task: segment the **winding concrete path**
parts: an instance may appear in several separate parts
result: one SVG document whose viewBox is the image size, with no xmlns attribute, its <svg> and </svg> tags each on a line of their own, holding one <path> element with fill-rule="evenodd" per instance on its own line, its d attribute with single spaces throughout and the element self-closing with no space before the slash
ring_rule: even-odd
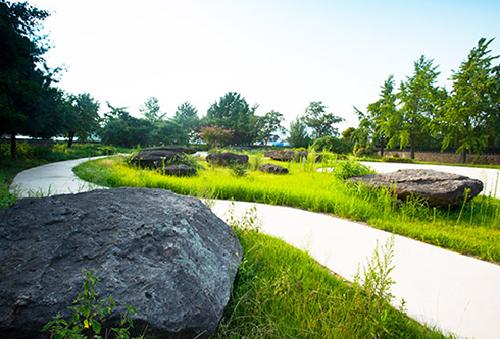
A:
<svg viewBox="0 0 500 339">
<path fill-rule="evenodd" d="M 416 320 L 430 324 L 461 337 L 480 338 L 500 338 L 500 266 L 468 257 L 434 246 L 396 235 L 394 239 L 395 247 L 392 277 L 395 281 L 392 291 L 396 298 L 394 302 L 397 306 L 401 299 L 405 300 L 407 313 Z M 278 237 L 299 248 L 307 251 L 318 262 L 351 281 L 359 266 L 364 266 L 376 246 L 377 242 L 383 244 L 391 237 L 390 233 L 371 228 L 365 225 L 326 215 L 291 208 L 239 202 L 216 201 L 212 209 L 220 218 L 225 219 L 229 210 L 234 209 L 233 216 L 242 216 L 250 207 L 255 206 L 257 215 L 261 223 L 261 230 L 265 233 Z M 89 159 L 82 159 L 55 163 L 35 168 L 20 173 L 14 178 L 13 187 L 20 192 L 39 192 L 49 189 L 51 194 L 86 190 L 94 188 L 74 175 L 70 168 Z"/>
</svg>

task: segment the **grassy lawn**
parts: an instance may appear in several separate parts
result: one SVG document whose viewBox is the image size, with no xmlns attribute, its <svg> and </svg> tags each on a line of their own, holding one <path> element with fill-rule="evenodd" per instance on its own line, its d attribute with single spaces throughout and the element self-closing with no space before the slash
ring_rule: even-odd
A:
<svg viewBox="0 0 500 339">
<path fill-rule="evenodd" d="M 283 241 L 260 233 L 254 230 L 239 230 L 235 228 L 236 232 L 244 249 L 244 259 L 236 279 L 230 303 L 213 338 L 442 338 L 442 334 L 418 323 L 390 305 L 386 298 L 380 297 L 380 291 L 366 285 L 351 284 L 336 276 L 309 257 L 306 253 L 294 248 Z"/>
<path fill-rule="evenodd" d="M 179 193 L 211 198 L 236 200 L 288 206 L 319 212 L 328 213 L 358 221 L 363 221 L 374 227 L 389 231 L 496 263 L 500 263 L 500 201 L 490 197 L 480 196 L 460 208 L 452 210 L 442 210 L 430 208 L 416 199 L 401 204 L 386 190 L 372 190 L 360 185 L 348 184 L 336 175 L 315 172 L 315 165 L 306 164 L 288 163 L 290 174 L 279 176 L 253 171 L 244 176 L 235 176 L 232 170 L 226 168 L 210 167 L 204 162 L 200 162 L 203 168 L 196 177 L 185 178 L 166 176 L 154 171 L 134 168 L 129 166 L 123 156 L 84 163 L 74 169 L 76 174 L 86 180 L 102 185 L 114 187 L 123 186 L 156 187 L 169 189 Z M 333 166 L 340 168 L 339 173 L 350 167 L 350 162 L 337 161 Z"/>
<path fill-rule="evenodd" d="M 18 143 L 17 148 L 18 158 L 15 160 L 10 159 L 9 150 L 9 145 L 5 144 L 0 144 L 0 208 L 4 208 L 9 206 L 14 203 L 16 199 L 15 195 L 9 193 L 9 186 L 13 179 L 17 173 L 26 169 L 46 164 L 51 162 L 96 156 L 100 155 L 113 154 L 129 150 L 112 147 L 93 144 L 75 144 L 68 150 L 65 145 L 55 145 L 51 147 L 33 146 L 23 143 Z"/>
</svg>

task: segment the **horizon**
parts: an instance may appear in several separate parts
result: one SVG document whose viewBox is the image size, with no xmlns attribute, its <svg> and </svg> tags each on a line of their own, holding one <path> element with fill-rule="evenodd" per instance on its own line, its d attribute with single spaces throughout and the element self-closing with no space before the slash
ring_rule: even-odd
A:
<svg viewBox="0 0 500 339">
<path fill-rule="evenodd" d="M 321 1 L 302 3 L 295 1 L 255 1 L 251 3 L 232 3 L 226 0 L 207 2 L 196 0 L 177 2 L 152 1 L 140 6 L 131 1 L 79 2 L 32 0 L 28 2 L 51 13 L 44 26 L 54 47 L 45 56 L 50 67 L 65 65 L 67 69 L 57 86 L 71 93 L 88 92 L 101 103 L 101 115 L 106 109 L 106 100 L 114 106 L 127 107 L 132 115 L 139 116 L 139 108 L 149 96 L 157 97 L 162 109 L 170 118 L 182 102 L 189 101 L 197 108 L 200 117 L 204 116 L 209 106 L 229 91 L 239 92 L 251 105 L 259 104 L 256 115 L 262 115 L 273 109 L 285 114 L 285 128 L 297 116 L 302 114 L 310 101 L 323 101 L 329 110 L 347 120 L 338 126 L 340 131 L 358 124 L 353 105 L 365 112 L 367 104 L 377 100 L 383 81 L 393 73 L 397 84 L 412 72 L 413 62 L 422 54 L 434 60 L 441 73 L 438 84 L 450 89 L 448 78 L 482 37 L 489 39 L 500 37 L 500 4 L 493 1 L 443 1 L 436 3 L 429 1 L 399 3 L 388 1 L 367 4 L 357 1 L 344 4 Z M 491 45 L 492 55 L 500 55 L 500 42 L 496 38 Z"/>
</svg>

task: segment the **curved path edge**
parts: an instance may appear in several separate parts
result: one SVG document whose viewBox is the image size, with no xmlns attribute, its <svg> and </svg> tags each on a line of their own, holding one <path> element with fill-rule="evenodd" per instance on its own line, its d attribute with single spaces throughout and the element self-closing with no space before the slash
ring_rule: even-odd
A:
<svg viewBox="0 0 500 339">
<path fill-rule="evenodd" d="M 481 338 L 500 338 L 500 266 L 472 258 L 441 248 L 398 235 L 394 235 L 394 270 L 391 275 L 395 283 L 392 289 L 395 306 L 404 298 L 407 314 L 416 320 L 462 337 Z M 352 280 L 359 267 L 363 267 L 378 243 L 383 244 L 391 237 L 391 233 L 372 228 L 362 224 L 323 214 L 310 212 L 293 208 L 241 202 L 215 201 L 212 211 L 224 221 L 230 212 L 237 218 L 242 216 L 250 207 L 255 207 L 262 232 L 282 239 L 294 246 L 307 252 L 318 262 L 348 280 Z M 94 185 L 80 179 L 72 172 L 72 168 L 83 162 L 96 158 L 82 159 L 58 162 L 34 168 L 21 172 L 14 178 L 11 189 L 22 196 L 73 193 L 104 187 Z"/>
</svg>

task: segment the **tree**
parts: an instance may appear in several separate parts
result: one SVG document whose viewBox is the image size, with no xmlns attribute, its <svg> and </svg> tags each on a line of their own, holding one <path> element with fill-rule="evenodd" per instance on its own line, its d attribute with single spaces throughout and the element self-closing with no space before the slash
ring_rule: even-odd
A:
<svg viewBox="0 0 500 339">
<path fill-rule="evenodd" d="M 327 106 L 325 106 L 320 100 L 315 102 L 311 102 L 307 108 L 306 107 L 304 118 L 303 116 L 303 121 L 307 126 L 313 130 L 313 138 L 318 138 L 318 137 L 331 135 L 332 136 L 339 136 L 338 129 L 334 125 L 345 120 L 342 118 L 337 116 L 332 113 L 326 113 Z"/>
<path fill-rule="evenodd" d="M 56 96 L 50 85 L 57 70 L 49 70 L 43 58 L 43 54 L 49 49 L 44 36 L 40 34 L 42 23 L 48 16 L 48 12 L 36 8 L 26 3 L 11 3 L 1 0 L 0 7 L 0 133 L 10 133 L 11 143 L 10 147 L 12 159 L 16 157 L 16 133 L 30 133 L 34 131 L 46 135 L 49 129 L 52 133 L 54 127 L 43 123 L 46 119 L 41 118 L 41 114 L 50 114 L 51 110 L 47 109 L 48 105 L 55 103 Z M 42 132 L 42 125 L 50 128 Z M 43 124 L 35 126 L 35 122 Z"/>
<path fill-rule="evenodd" d="M 377 101 L 368 105 L 367 110 L 368 114 L 367 117 L 373 143 L 377 142 L 380 146 L 380 155 L 384 157 L 384 152 L 385 146 L 388 141 L 392 144 L 397 141 L 397 135 L 395 132 L 400 122 L 400 117 L 397 110 L 396 103 L 396 95 L 394 91 L 395 84 L 393 75 L 390 75 L 381 88 L 380 99 Z M 394 140 L 389 141 L 390 137 Z"/>
<path fill-rule="evenodd" d="M 489 141 L 497 138 L 500 133 L 500 64 L 493 65 L 494 60 L 500 56 L 492 56 L 489 47 L 493 39 L 488 40 L 481 38 L 476 47 L 472 48 L 466 60 L 462 62 L 458 70 L 453 72 L 451 79 L 453 80 L 453 89 L 442 111 L 440 121 L 444 137 L 442 145 L 443 150 L 452 146 L 456 147 L 456 152 L 461 154 L 461 161 L 465 164 L 467 152 L 481 153 L 488 145 Z"/>
<path fill-rule="evenodd" d="M 284 117 L 282 113 L 272 110 L 261 117 L 257 117 L 256 127 L 257 133 L 257 139 L 263 141 L 265 146 L 271 138 L 273 133 L 280 132 L 284 131 L 284 126 L 283 128 L 282 124 Z"/>
<path fill-rule="evenodd" d="M 99 128 L 100 118 L 98 113 L 100 105 L 98 101 L 92 98 L 90 94 L 86 93 L 74 96 L 70 96 L 64 101 L 67 101 L 65 111 L 65 133 L 68 139 L 67 147 L 70 148 L 73 142 L 74 135 L 78 137 L 80 141 L 84 141 L 88 140 L 90 136 L 96 134 Z"/>
<path fill-rule="evenodd" d="M 190 102 L 185 102 L 178 107 L 174 117 L 173 121 L 179 125 L 183 132 L 188 136 L 188 140 L 191 142 L 197 138 L 197 132 L 200 126 L 200 121 L 197 110 Z"/>
<path fill-rule="evenodd" d="M 100 132 L 103 143 L 124 147 L 133 147 L 138 145 L 147 146 L 151 144 L 151 132 L 155 126 L 148 120 L 135 118 L 130 115 L 125 107 L 115 107 L 108 103 L 107 104 L 110 111 L 105 113 L 105 122 Z"/>
<path fill-rule="evenodd" d="M 154 124 L 151 133 L 151 143 L 154 145 L 187 145 L 189 142 L 189 137 L 185 129 L 177 122 L 173 119 L 167 119 L 158 122 Z"/>
<path fill-rule="evenodd" d="M 205 126 L 200 129 L 200 136 L 205 143 L 210 147 L 218 147 L 228 145 L 231 140 L 233 136 L 233 130 L 227 129 L 217 126 Z"/>
<path fill-rule="evenodd" d="M 149 97 L 143 104 L 139 109 L 139 111 L 143 114 L 146 119 L 152 123 L 154 123 L 161 120 L 165 117 L 166 113 L 161 113 L 161 111 L 158 99 L 154 97 Z"/>
<path fill-rule="evenodd" d="M 255 111 L 257 106 L 250 107 L 245 99 L 240 94 L 233 92 L 228 92 L 209 108 L 205 120 L 205 125 L 217 126 L 227 129 L 231 129 L 233 132 L 230 143 L 236 145 L 250 145 L 256 140 L 256 131 L 255 126 L 256 122 Z"/>
<path fill-rule="evenodd" d="M 290 146 L 295 147 L 307 147 L 311 144 L 311 139 L 307 132 L 307 127 L 304 123 L 300 117 L 290 123 L 290 130 L 288 140 Z"/>
<path fill-rule="evenodd" d="M 414 159 L 416 144 L 418 138 L 423 136 L 427 137 L 431 135 L 430 126 L 431 120 L 439 108 L 443 104 L 443 100 L 446 96 L 446 91 L 435 86 L 439 72 L 437 70 L 438 66 L 434 66 L 432 59 L 427 59 L 422 55 L 414 64 L 414 71 L 412 75 L 407 77 L 406 81 L 401 82 L 399 94 L 397 94 L 401 107 L 393 117 L 390 123 L 391 128 L 394 133 L 389 143 L 392 147 L 398 142 L 401 148 L 410 145 L 411 158 Z"/>
</svg>

